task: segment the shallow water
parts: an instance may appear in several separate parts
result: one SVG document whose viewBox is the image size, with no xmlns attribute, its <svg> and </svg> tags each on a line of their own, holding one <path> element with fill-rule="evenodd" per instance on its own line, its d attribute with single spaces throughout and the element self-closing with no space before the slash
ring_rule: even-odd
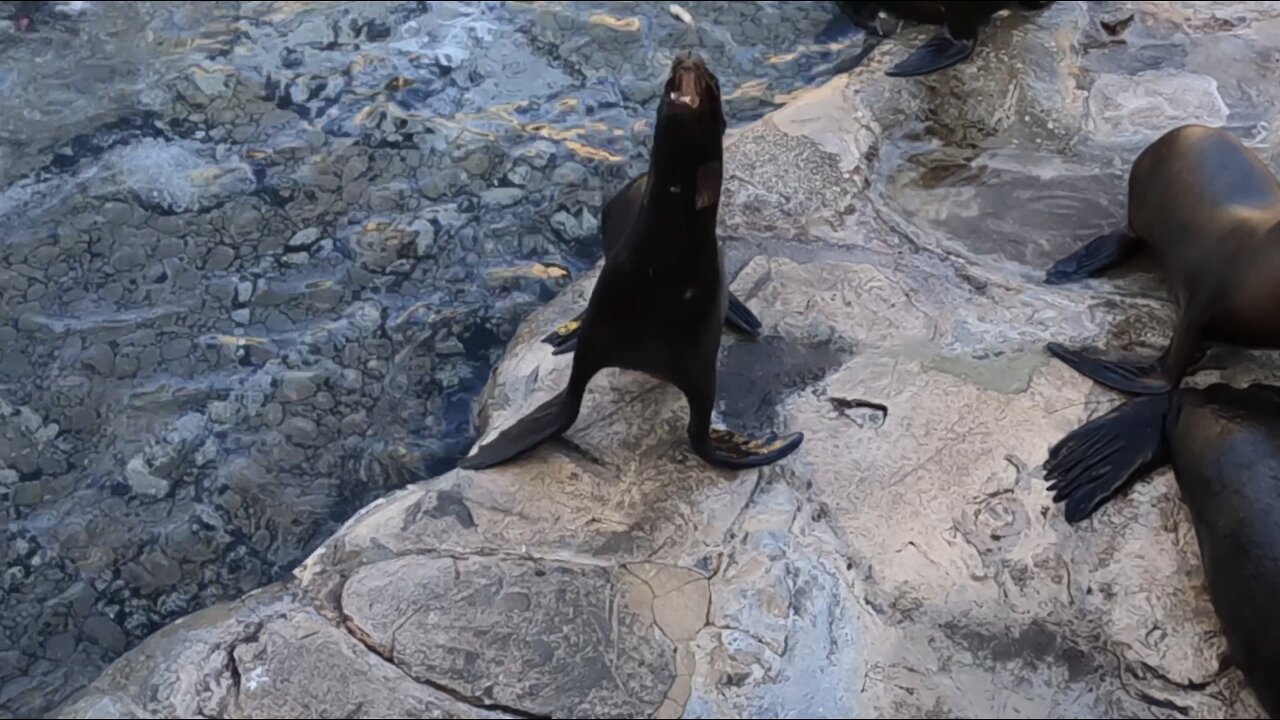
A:
<svg viewBox="0 0 1280 720">
<path fill-rule="evenodd" d="M 392 488 L 450 468 L 472 442 L 471 405 L 520 320 L 599 258 L 596 217 L 603 199 L 643 168 L 658 85 L 676 49 L 698 48 L 720 76 L 732 125 L 747 123 L 856 59 L 863 43 L 828 3 L 686 3 L 692 27 L 663 3 L 177 2 L 171 3 L 45 3 L 28 34 L 0 19 L 0 459 L 5 570 L 0 582 L 0 716 L 40 713 L 92 679 L 107 662 L 168 621 L 276 579 L 360 506 Z"/>
</svg>

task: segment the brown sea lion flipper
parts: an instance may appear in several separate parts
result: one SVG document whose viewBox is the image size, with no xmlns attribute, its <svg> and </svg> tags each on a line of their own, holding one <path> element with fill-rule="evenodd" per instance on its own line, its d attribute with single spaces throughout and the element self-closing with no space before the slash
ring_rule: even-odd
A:
<svg viewBox="0 0 1280 720">
<path fill-rule="evenodd" d="M 1125 227 L 1097 237 L 1080 249 L 1068 256 L 1057 261 L 1046 274 L 1044 281 L 1052 286 L 1094 277 L 1127 261 L 1140 251 L 1142 244 L 1140 239 Z"/>
<path fill-rule="evenodd" d="M 1129 483 L 1166 464 L 1166 448 L 1163 429 L 1165 416 L 1172 400 L 1171 393 L 1134 399 L 1075 430 L 1054 445 L 1045 464 L 1045 479 L 1050 482 L 1048 490 L 1054 491 L 1054 502 L 1066 502 L 1065 517 L 1071 525 L 1085 520 Z"/>
<path fill-rule="evenodd" d="M 946 69 L 965 61 L 975 52 L 977 41 L 977 28 L 963 29 L 943 27 L 931 38 L 906 58 L 887 70 L 885 74 L 892 77 L 912 77 L 926 75 Z"/>
<path fill-rule="evenodd" d="M 757 337 L 761 335 L 762 324 L 758 317 L 746 306 L 744 302 L 731 292 L 729 296 L 729 303 L 726 321 L 729 325 L 753 337 Z"/>
</svg>

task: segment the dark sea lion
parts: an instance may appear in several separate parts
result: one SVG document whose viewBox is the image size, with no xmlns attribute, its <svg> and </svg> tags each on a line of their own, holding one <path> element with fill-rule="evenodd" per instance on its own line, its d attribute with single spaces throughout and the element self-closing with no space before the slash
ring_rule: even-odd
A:
<svg viewBox="0 0 1280 720">
<path fill-rule="evenodd" d="M 715 232 L 721 188 L 725 121 L 718 79 L 701 60 L 684 54 L 674 60 L 658 108 L 651 161 L 640 212 L 607 256 L 581 322 L 568 387 L 461 461 L 460 468 L 477 469 L 501 464 L 568 430 L 577 419 L 586 388 L 597 372 L 610 367 L 642 372 L 677 386 L 685 395 L 690 413 L 687 436 L 695 452 L 708 463 L 727 468 L 759 467 L 794 453 L 803 440 L 803 434 L 755 439 L 711 427 L 716 394 L 718 352 L 729 303 L 723 260 Z"/>
<path fill-rule="evenodd" d="M 933 1 L 871 2 L 838 2 L 840 9 L 852 22 L 871 34 L 882 35 L 886 34 L 878 19 L 881 13 L 917 23 L 942 26 L 937 33 L 903 60 L 885 72 L 892 77 L 908 77 L 928 75 L 957 65 L 972 56 L 976 48 L 980 29 L 998 12 L 1015 7 L 1031 10 L 1041 10 L 1053 4 L 1052 0 L 1044 1 L 1027 1 L 1015 2 L 980 1 L 948 2 Z"/>
<path fill-rule="evenodd" d="M 650 174 L 646 173 L 633 179 L 604 205 L 601 212 L 600 225 L 603 240 L 606 262 L 614 255 L 642 212 L 648 191 L 647 182 Z M 730 291 L 726 323 L 751 337 L 760 337 L 762 324 L 756 315 L 734 294 Z M 543 341 L 554 346 L 553 356 L 573 351 L 577 343 L 580 326 L 585 315 L 584 311 L 543 338 Z"/>
<path fill-rule="evenodd" d="M 1138 155 L 1129 178 L 1128 224 L 1093 240 L 1077 252 L 1057 262 L 1046 275 L 1046 283 L 1059 284 L 1099 275 L 1146 250 L 1156 258 L 1179 309 L 1172 340 L 1157 360 L 1107 360 L 1051 342 L 1046 348 L 1054 355 L 1084 375 L 1117 391 L 1151 395 L 1176 388 L 1203 353 L 1206 341 L 1269 349 L 1280 347 L 1280 183 L 1274 173 L 1234 135 L 1224 130 L 1189 124 L 1166 133 Z"/>
<path fill-rule="evenodd" d="M 1280 596 L 1280 386 L 1255 384 L 1243 389 L 1217 383 L 1204 389 L 1183 389 L 1156 396 L 1138 397 L 1069 434 L 1052 448 L 1045 469 L 1057 502 L 1066 501 L 1066 519 L 1074 524 L 1087 518 L 1125 485 L 1171 463 L 1182 498 L 1191 512 L 1210 595 L 1228 642 L 1231 663 L 1240 668 L 1270 717 L 1280 717 Z"/>
</svg>

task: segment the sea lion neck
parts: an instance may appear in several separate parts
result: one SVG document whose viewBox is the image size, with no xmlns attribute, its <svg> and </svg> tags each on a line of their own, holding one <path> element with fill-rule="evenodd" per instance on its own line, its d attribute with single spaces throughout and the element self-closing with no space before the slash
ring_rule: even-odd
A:
<svg viewBox="0 0 1280 720">
<path fill-rule="evenodd" d="M 715 208 L 719 200 L 719 171 L 722 155 L 721 147 L 699 148 L 680 137 L 679 133 L 688 131 L 682 128 L 664 128 L 660 125 L 655 135 L 653 150 L 650 162 L 646 204 L 651 207 L 679 213 L 683 216 L 702 210 Z"/>
</svg>

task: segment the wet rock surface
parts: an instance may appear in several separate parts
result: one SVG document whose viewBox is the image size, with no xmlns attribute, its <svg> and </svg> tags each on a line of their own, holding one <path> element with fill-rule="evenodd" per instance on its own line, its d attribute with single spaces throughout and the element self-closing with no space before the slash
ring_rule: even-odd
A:
<svg viewBox="0 0 1280 720">
<path fill-rule="evenodd" d="M 1191 120 L 1229 126 L 1273 162 L 1279 12 L 1257 3 L 1059 3 L 1040 16 L 1002 18 L 967 66 L 917 81 L 896 81 L 881 74 L 930 32 L 921 28 L 883 46 L 868 62 L 733 135 L 721 229 L 735 272 L 734 290 L 761 316 L 766 336 L 756 343 L 725 334 L 722 421 L 807 433 L 803 448 L 782 464 L 740 474 L 709 469 L 686 448 L 684 399 L 673 389 L 634 374 L 606 370 L 593 382 L 575 428 L 517 463 L 480 473 L 453 472 L 405 488 L 367 507 L 320 547 L 286 582 L 171 626 L 114 665 L 61 715 L 86 718 L 97 712 L 251 714 L 224 699 L 249 676 L 211 659 L 269 607 L 294 631 L 315 625 L 319 642 L 360 642 L 306 681 L 265 672 L 256 692 L 298 714 L 328 714 L 333 677 L 361 692 L 402 676 L 480 711 L 526 715 L 702 717 L 1261 717 L 1238 672 L 1218 670 L 1223 643 L 1206 593 L 1191 523 L 1167 471 L 1141 483 L 1078 528 L 1068 527 L 1045 489 L 1040 464 L 1052 442 L 1119 399 L 1048 358 L 1046 341 L 1158 349 L 1169 335 L 1172 311 L 1156 278 L 1130 271 L 1068 287 L 1039 283 L 1047 264 L 1123 218 L 1126 165 L 1150 139 Z M 568 377 L 570 357 L 553 357 L 537 338 L 582 307 L 596 275 L 589 271 L 521 325 L 483 394 L 478 417 L 488 436 L 556 392 Z M 1280 369 L 1267 353 L 1235 353 L 1228 371 L 1205 371 L 1197 381 L 1247 382 Z M 187 672 L 196 690 L 153 697 L 141 683 Z M 258 663 L 287 661 L 267 648 Z M 1161 79 L 1146 82 L 1156 57 Z M 347 705 L 354 716 L 378 710 Z"/>
<path fill-rule="evenodd" d="M 0 106 L 0 453 L 0 544 L 6 563 L 0 591 L 0 717 L 38 715 L 93 679 L 110 660 L 178 617 L 278 580 L 356 510 L 388 491 L 450 469 L 474 439 L 469 409 L 519 322 L 600 257 L 594 229 L 602 199 L 643 168 L 659 81 L 677 47 L 697 46 L 721 73 L 734 124 L 746 123 L 831 74 L 830 64 L 857 54 L 862 41 L 855 33 L 817 44 L 836 14 L 823 4 L 693 3 L 691 26 L 660 3 L 371 3 L 49 3 L 30 34 L 0 30 L 4 96 Z"/>
</svg>

